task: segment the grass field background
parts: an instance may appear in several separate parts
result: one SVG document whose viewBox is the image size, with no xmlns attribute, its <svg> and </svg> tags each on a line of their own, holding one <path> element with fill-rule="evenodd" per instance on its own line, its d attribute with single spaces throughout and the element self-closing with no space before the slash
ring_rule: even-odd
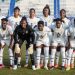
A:
<svg viewBox="0 0 75 75">
<path fill-rule="evenodd" d="M 34 71 L 31 69 L 31 66 L 27 68 L 23 68 L 25 67 L 20 68 L 17 70 L 16 71 L 12 70 L 11 70 L 8 68 L 9 64 L 8 52 L 8 48 L 6 47 L 5 46 L 4 55 L 4 63 L 6 67 L 0 70 L 0 75 L 75 75 L 75 69 L 73 69 L 69 71 L 65 72 L 67 71 L 63 71 L 58 69 L 52 70 L 48 70 L 48 71 L 43 69 Z M 22 66 L 25 64 L 25 45 L 23 43 L 22 50 L 22 61 L 21 62 Z"/>
</svg>

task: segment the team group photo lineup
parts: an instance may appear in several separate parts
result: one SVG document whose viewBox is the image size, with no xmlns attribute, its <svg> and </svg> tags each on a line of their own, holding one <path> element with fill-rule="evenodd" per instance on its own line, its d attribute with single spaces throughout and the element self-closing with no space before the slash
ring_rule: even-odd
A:
<svg viewBox="0 0 75 75">
<path fill-rule="evenodd" d="M 74 64 L 75 58 L 75 18 L 70 19 L 67 15 L 67 13 L 66 9 L 60 9 L 59 16 L 57 18 L 51 15 L 51 10 L 49 5 L 47 3 L 44 7 L 43 5 L 43 10 L 41 10 L 42 12 L 40 13 L 44 15 L 38 16 L 36 14 L 37 12 L 35 8 L 30 8 L 28 12 L 28 16 L 26 16 L 27 14 L 23 14 L 26 15 L 24 16 L 19 12 L 21 12 L 20 7 L 16 6 L 14 7 L 13 11 L 13 15 L 11 16 L 2 16 L 0 19 L 0 69 L 2 69 L 8 65 L 4 65 L 3 59 L 5 50 L 6 46 L 8 47 L 9 65 L 9 69 L 14 70 L 16 70 L 23 67 L 25 68 L 28 68 L 31 63 L 31 69 L 34 70 L 41 70 L 39 69 L 51 70 L 58 69 L 68 71 L 75 68 L 75 62 Z M 25 61 L 23 65 L 22 67 L 21 61 L 22 59 L 21 55 L 25 52 Z M 23 50 L 25 51 L 23 52 L 22 51 L 22 45 L 24 46 Z"/>
</svg>

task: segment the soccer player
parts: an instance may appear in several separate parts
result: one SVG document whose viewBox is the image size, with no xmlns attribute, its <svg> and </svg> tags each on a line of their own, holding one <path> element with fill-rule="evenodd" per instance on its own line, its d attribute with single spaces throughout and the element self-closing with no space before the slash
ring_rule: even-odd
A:
<svg viewBox="0 0 75 75">
<path fill-rule="evenodd" d="M 13 32 L 18 24 L 19 26 L 19 24 L 21 20 L 20 12 L 20 8 L 19 7 L 15 7 L 14 10 L 14 15 L 8 18 L 9 24 L 12 28 L 13 30 Z M 18 57 L 18 66 L 21 67 L 20 65 L 21 57 Z M 13 41 L 14 43 L 14 40 Z"/>
<path fill-rule="evenodd" d="M 20 12 L 20 8 L 19 7 L 15 7 L 14 10 L 14 15 L 8 18 L 9 23 L 13 30 L 13 32 L 18 24 L 19 26 L 19 24 L 21 20 Z"/>
<path fill-rule="evenodd" d="M 62 58 L 62 69 L 66 68 L 64 67 L 65 65 L 65 50 L 66 38 L 65 31 L 63 27 L 62 26 L 62 20 L 58 18 L 54 21 L 56 22 L 56 26 L 53 30 L 52 42 L 51 55 L 50 61 L 51 63 L 50 62 L 51 67 L 50 65 L 51 69 L 54 69 L 54 63 L 56 51 L 57 47 L 60 46 L 60 50 Z"/>
<path fill-rule="evenodd" d="M 44 66 L 45 69 L 48 70 L 48 66 L 46 65 L 48 65 L 49 53 L 50 40 L 49 39 L 50 35 L 48 34 L 51 34 L 51 30 L 47 27 L 45 26 L 43 21 L 39 21 L 38 24 L 38 26 L 35 31 L 36 39 L 36 53 L 37 65 L 36 69 L 40 69 L 40 59 L 42 47 L 43 47 L 44 53 L 44 60 L 45 58 L 44 63 L 45 63 Z"/>
<path fill-rule="evenodd" d="M 44 21 L 46 27 L 47 25 L 50 29 L 51 28 L 54 17 L 50 15 L 51 13 L 50 14 L 50 9 L 48 5 L 46 5 L 43 10 L 43 17 L 41 17 L 41 20 Z"/>
<path fill-rule="evenodd" d="M 65 9 L 61 9 L 60 12 L 60 17 L 62 20 L 63 21 L 62 26 L 65 30 L 69 28 L 71 24 L 70 20 L 66 17 L 66 10 Z M 60 52 L 60 48 L 58 46 L 56 54 L 55 67 L 56 68 L 58 68 L 59 58 Z M 67 53 L 68 47 L 66 47 L 66 59 L 67 57 Z M 65 60 L 65 68 L 67 64 L 66 65 L 67 60 Z"/>
<path fill-rule="evenodd" d="M 74 20 L 74 24 L 69 28 L 68 33 L 69 34 L 68 37 L 68 41 L 69 47 L 70 47 L 68 51 L 67 62 L 67 68 L 66 69 L 67 71 L 70 70 L 70 67 L 74 68 L 74 54 L 75 55 L 73 51 L 75 48 L 75 18 Z M 73 58 L 71 58 L 72 56 Z M 73 65 L 70 65 L 71 64 Z"/>
<path fill-rule="evenodd" d="M 36 12 L 34 8 L 31 8 L 29 11 L 29 17 L 27 19 L 28 24 L 34 29 L 37 25 L 37 24 L 40 19 L 41 18 L 37 18 L 36 16 Z"/>
<path fill-rule="evenodd" d="M 3 53 L 5 45 L 7 45 L 9 48 L 8 53 L 9 51 L 10 61 L 10 69 L 13 65 L 14 59 L 13 58 L 12 45 L 13 34 L 13 30 L 12 30 L 11 26 L 8 25 L 8 20 L 6 18 L 2 18 L 1 21 L 0 35 L 0 68 L 3 68 L 4 67 L 3 62 Z"/>
<path fill-rule="evenodd" d="M 32 65 L 32 69 L 35 70 L 37 69 L 35 69 L 34 56 L 32 50 L 33 51 L 34 38 L 35 39 L 34 33 L 31 27 L 27 24 L 27 20 L 26 17 L 23 17 L 21 20 L 20 25 L 17 26 L 14 32 L 14 65 L 13 69 L 16 70 L 17 69 L 18 61 L 18 57 L 21 56 L 20 51 L 22 45 L 25 40 L 26 42 L 26 50 L 27 48 L 30 54 Z M 32 53 L 30 53 L 30 49 L 31 51 Z"/>
<path fill-rule="evenodd" d="M 37 27 L 37 24 L 40 19 L 36 17 L 36 12 L 34 8 L 32 8 L 29 10 L 29 17 L 27 18 L 27 21 L 29 26 L 30 25 L 33 30 L 35 27 Z M 29 55 L 28 55 L 28 50 L 26 50 L 26 64 L 24 65 L 26 67 L 28 66 L 28 61 L 29 61 Z M 34 57 L 37 57 L 35 56 L 36 53 L 34 52 Z M 35 58 L 36 59 L 36 58 Z M 36 60 L 35 61 L 36 61 Z"/>
<path fill-rule="evenodd" d="M 41 20 L 44 21 L 44 25 L 50 28 L 52 28 L 52 25 L 54 17 L 50 15 L 51 13 L 50 14 L 50 9 L 48 5 L 46 5 L 43 10 L 43 17 L 41 17 Z M 43 66 L 44 62 L 43 64 L 44 57 L 43 52 L 42 50 L 41 61 L 41 65 L 39 66 L 43 67 Z M 49 51 L 49 53 L 50 53 L 50 52 Z"/>
</svg>

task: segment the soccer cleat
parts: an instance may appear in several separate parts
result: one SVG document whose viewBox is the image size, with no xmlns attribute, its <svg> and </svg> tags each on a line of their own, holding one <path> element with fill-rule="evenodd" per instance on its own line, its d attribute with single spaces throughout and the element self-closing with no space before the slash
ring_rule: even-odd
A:
<svg viewBox="0 0 75 75">
<path fill-rule="evenodd" d="M 50 70 L 53 70 L 54 68 L 54 66 L 50 67 Z"/>
<path fill-rule="evenodd" d="M 21 64 L 18 64 L 18 67 L 21 68 Z"/>
<path fill-rule="evenodd" d="M 73 69 L 74 68 L 74 64 L 72 64 L 69 66 Z"/>
<path fill-rule="evenodd" d="M 70 69 L 70 67 L 68 67 L 67 66 L 66 71 L 69 71 Z"/>
<path fill-rule="evenodd" d="M 48 70 L 48 67 L 46 66 L 43 67 L 45 68 L 43 69 Z"/>
<path fill-rule="evenodd" d="M 13 70 L 17 70 L 17 65 L 14 65 L 13 68 Z"/>
<path fill-rule="evenodd" d="M 56 65 L 53 67 L 58 68 L 58 64 L 54 64 Z"/>
<path fill-rule="evenodd" d="M 39 70 L 40 68 L 40 66 L 38 66 L 37 65 L 36 70 Z"/>
<path fill-rule="evenodd" d="M 32 70 L 36 70 L 35 65 L 32 65 Z"/>
<path fill-rule="evenodd" d="M 23 66 L 27 68 L 28 66 L 28 64 L 26 64 Z"/>
</svg>

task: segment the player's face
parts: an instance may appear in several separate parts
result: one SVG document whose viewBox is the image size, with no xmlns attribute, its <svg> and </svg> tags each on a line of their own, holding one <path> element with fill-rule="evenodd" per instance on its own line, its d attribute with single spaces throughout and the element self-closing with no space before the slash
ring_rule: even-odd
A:
<svg viewBox="0 0 75 75">
<path fill-rule="evenodd" d="M 5 21 L 1 21 L 2 29 L 5 30 L 6 28 L 7 22 Z"/>
<path fill-rule="evenodd" d="M 44 13 L 43 11 L 44 16 L 48 16 L 49 10 L 48 9 L 44 9 Z"/>
<path fill-rule="evenodd" d="M 63 10 L 60 14 L 61 18 L 65 18 L 66 14 L 65 10 L 64 12 Z"/>
<path fill-rule="evenodd" d="M 41 24 L 39 24 L 38 27 L 39 31 L 43 31 L 44 26 Z"/>
<path fill-rule="evenodd" d="M 59 28 L 61 27 L 62 22 L 61 21 L 57 21 L 56 23 L 56 27 Z"/>
<path fill-rule="evenodd" d="M 32 10 L 29 12 L 30 16 L 30 17 L 34 17 L 35 16 L 35 12 L 36 11 Z"/>
<path fill-rule="evenodd" d="M 20 13 L 20 11 L 19 10 L 15 10 L 14 12 L 14 16 L 18 16 Z"/>
<path fill-rule="evenodd" d="M 21 20 L 21 25 L 23 29 L 25 29 L 27 24 L 27 23 L 24 19 L 22 22 Z"/>
</svg>

